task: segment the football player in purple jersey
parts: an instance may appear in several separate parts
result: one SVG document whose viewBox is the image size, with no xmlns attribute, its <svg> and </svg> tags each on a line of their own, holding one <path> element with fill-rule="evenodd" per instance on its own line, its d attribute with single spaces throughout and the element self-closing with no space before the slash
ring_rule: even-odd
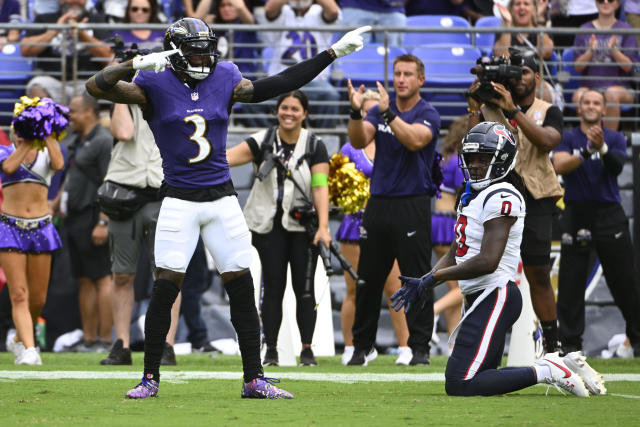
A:
<svg viewBox="0 0 640 427">
<path fill-rule="evenodd" d="M 336 59 L 363 48 L 362 33 L 371 29 L 367 25 L 347 33 L 328 49 L 273 76 L 254 81 L 243 78 L 236 65 L 230 62 L 218 62 L 217 38 L 207 24 L 197 18 L 183 18 L 170 25 L 166 31 L 164 41 L 165 51 L 153 53 L 107 67 L 90 78 L 86 85 L 88 91 L 95 97 L 125 104 L 136 104 L 141 107 L 153 133 L 163 160 L 164 181 L 161 190 L 164 197 L 156 229 L 155 250 L 156 280 L 146 317 L 144 371 L 142 381 L 125 395 L 130 398 L 145 398 L 157 395 L 160 376 L 159 369 L 163 343 L 169 327 L 171 306 L 180 290 L 185 271 L 200 235 L 214 259 L 230 300 L 231 320 L 238 336 L 244 375 L 242 398 L 293 398 L 292 394 L 273 385 L 277 380 L 264 377 L 259 351 L 259 321 L 254 298 L 253 281 L 249 271 L 251 260 L 251 237 L 234 190 L 226 157 L 226 139 L 230 108 L 234 102 L 257 103 L 298 88 L 309 82 Z M 135 72 L 132 83 L 125 81 Z"/>
</svg>

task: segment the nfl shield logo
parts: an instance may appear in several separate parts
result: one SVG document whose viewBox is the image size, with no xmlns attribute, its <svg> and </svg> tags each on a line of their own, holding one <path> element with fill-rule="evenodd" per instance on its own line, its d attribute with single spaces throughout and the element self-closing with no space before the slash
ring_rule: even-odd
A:
<svg viewBox="0 0 640 427">
<path fill-rule="evenodd" d="M 192 101 L 196 101 L 199 99 L 199 95 L 198 92 L 193 92 L 192 91 L 191 96 Z"/>
</svg>

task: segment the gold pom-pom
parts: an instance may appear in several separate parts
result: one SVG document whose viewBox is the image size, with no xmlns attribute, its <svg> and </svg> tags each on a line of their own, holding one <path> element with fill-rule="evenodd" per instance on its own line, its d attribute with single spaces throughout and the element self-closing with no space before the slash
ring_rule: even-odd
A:
<svg viewBox="0 0 640 427">
<path fill-rule="evenodd" d="M 26 96 L 22 96 L 19 103 L 14 103 L 14 109 L 13 116 L 16 117 L 20 115 L 25 108 L 31 107 L 35 107 L 41 99 L 38 97 L 30 98 Z"/>
<path fill-rule="evenodd" d="M 334 205 L 340 207 L 343 212 L 347 214 L 353 214 L 363 209 L 370 195 L 369 190 L 370 181 L 362 172 L 356 169 L 355 165 L 348 157 L 343 154 L 338 152 L 333 154 L 330 160 L 330 169 L 328 182 L 329 186 L 329 194 L 330 202 Z"/>
</svg>

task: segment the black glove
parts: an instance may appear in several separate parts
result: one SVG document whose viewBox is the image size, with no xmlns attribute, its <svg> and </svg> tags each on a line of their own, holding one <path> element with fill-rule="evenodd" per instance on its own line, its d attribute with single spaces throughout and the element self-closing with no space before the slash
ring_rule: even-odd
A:
<svg viewBox="0 0 640 427">
<path fill-rule="evenodd" d="M 435 271 L 431 271 L 420 278 L 415 278 L 403 276 L 399 276 L 403 286 L 391 296 L 392 307 L 398 312 L 404 305 L 405 309 L 404 312 L 407 313 L 416 299 L 417 298 L 421 307 L 424 306 L 428 291 L 438 285 L 440 282 L 435 279 L 433 275 Z"/>
</svg>

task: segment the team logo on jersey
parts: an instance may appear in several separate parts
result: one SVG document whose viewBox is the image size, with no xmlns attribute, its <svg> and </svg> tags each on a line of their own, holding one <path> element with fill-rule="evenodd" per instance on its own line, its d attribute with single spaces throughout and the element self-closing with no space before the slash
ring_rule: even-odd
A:
<svg viewBox="0 0 640 427">
<path fill-rule="evenodd" d="M 509 134 L 506 130 L 504 126 L 500 125 L 493 126 L 493 130 L 496 135 L 504 137 L 507 140 L 513 145 L 515 146 L 516 145 L 515 141 L 511 138 Z"/>
<path fill-rule="evenodd" d="M 199 93 L 197 92 L 193 92 L 192 91 L 191 96 L 192 101 L 197 101 L 199 98 Z"/>
</svg>

